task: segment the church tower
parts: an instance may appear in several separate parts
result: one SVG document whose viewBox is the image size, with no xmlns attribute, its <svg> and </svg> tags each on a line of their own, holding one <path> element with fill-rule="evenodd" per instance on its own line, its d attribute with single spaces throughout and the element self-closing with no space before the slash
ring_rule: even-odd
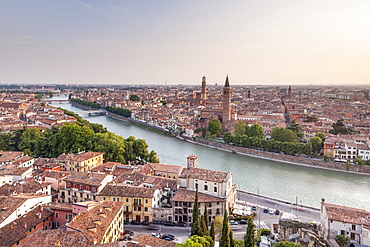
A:
<svg viewBox="0 0 370 247">
<path fill-rule="evenodd" d="M 206 78 L 204 75 L 202 78 L 202 87 L 201 98 L 202 100 L 206 100 L 207 99 L 206 90 Z"/>
<path fill-rule="evenodd" d="M 225 84 L 223 88 L 223 106 L 222 123 L 222 127 L 223 131 L 225 131 L 227 127 L 227 126 L 231 120 L 231 101 L 232 95 L 231 88 L 230 88 L 228 76 L 226 78 Z"/>
<path fill-rule="evenodd" d="M 291 90 L 291 86 L 289 84 L 288 93 L 288 97 L 290 98 L 292 93 Z"/>
</svg>

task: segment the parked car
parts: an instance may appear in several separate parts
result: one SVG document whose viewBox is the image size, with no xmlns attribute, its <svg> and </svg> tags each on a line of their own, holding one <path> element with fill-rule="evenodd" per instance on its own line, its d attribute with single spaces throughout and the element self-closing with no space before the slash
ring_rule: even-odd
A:
<svg viewBox="0 0 370 247">
<path fill-rule="evenodd" d="M 263 213 L 268 213 L 268 208 L 264 208 L 263 211 Z"/>
<path fill-rule="evenodd" d="M 163 234 L 161 238 L 167 240 L 171 240 L 171 241 L 175 239 L 175 236 L 171 234 L 164 234 L 164 236 Z"/>
<path fill-rule="evenodd" d="M 278 211 L 277 209 L 275 212 L 275 215 L 279 215 L 280 213 L 279 209 Z"/>
<path fill-rule="evenodd" d="M 148 221 L 142 221 L 141 224 L 144 225 L 149 225 L 151 223 Z"/>
<path fill-rule="evenodd" d="M 125 230 L 123 233 L 123 235 L 127 234 L 133 236 L 134 234 L 134 232 L 129 230 Z"/>
<path fill-rule="evenodd" d="M 163 224 L 166 226 L 176 226 L 176 223 L 168 221 L 167 221 Z"/>
<path fill-rule="evenodd" d="M 275 212 L 275 210 L 274 209 L 270 209 L 269 212 L 269 214 L 273 215 Z"/>
<path fill-rule="evenodd" d="M 240 220 L 240 224 L 248 224 L 246 220 Z"/>
<path fill-rule="evenodd" d="M 130 224 L 135 225 L 140 225 L 140 221 L 134 220 L 130 222 L 132 223 Z"/>
<path fill-rule="evenodd" d="M 255 210 L 256 212 L 257 208 L 256 206 L 252 206 L 251 208 L 254 212 Z"/>
<path fill-rule="evenodd" d="M 160 234 L 158 233 L 150 233 L 149 235 L 153 237 L 160 238 L 161 238 Z"/>
<path fill-rule="evenodd" d="M 177 222 L 177 226 L 180 227 L 185 227 L 188 225 L 184 222 Z"/>
<path fill-rule="evenodd" d="M 231 222 L 230 220 L 230 225 L 238 225 L 238 222 L 232 220 Z"/>
</svg>

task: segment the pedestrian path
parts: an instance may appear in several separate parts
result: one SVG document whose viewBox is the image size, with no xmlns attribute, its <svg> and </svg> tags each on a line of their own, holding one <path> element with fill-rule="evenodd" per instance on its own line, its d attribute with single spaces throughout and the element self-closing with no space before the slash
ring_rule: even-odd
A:
<svg viewBox="0 0 370 247">
<path fill-rule="evenodd" d="M 265 222 L 256 220 L 254 220 L 254 224 L 255 224 L 257 230 L 260 229 L 270 229 Z"/>
</svg>

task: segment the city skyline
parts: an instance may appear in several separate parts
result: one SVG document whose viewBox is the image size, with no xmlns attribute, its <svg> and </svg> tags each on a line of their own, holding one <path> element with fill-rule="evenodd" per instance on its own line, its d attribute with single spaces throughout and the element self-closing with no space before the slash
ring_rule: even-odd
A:
<svg viewBox="0 0 370 247">
<path fill-rule="evenodd" d="M 366 1 L 318 1 L 300 2 L 287 0 L 277 2 L 230 1 L 175 2 L 169 1 L 154 2 L 102 1 L 61 1 L 57 2 L 39 1 L 8 1 L 0 0 L 0 84 L 9 83 L 58 83 L 81 84 L 141 84 L 196 85 L 201 83 L 201 77 L 205 75 L 209 84 L 222 84 L 229 73 L 231 85 L 249 85 L 350 84 L 370 84 L 370 17 L 370 4 Z"/>
</svg>

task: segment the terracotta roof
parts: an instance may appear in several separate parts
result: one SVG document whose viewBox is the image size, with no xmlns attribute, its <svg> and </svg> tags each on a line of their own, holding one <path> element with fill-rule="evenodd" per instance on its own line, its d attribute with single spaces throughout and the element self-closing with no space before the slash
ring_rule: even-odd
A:
<svg viewBox="0 0 370 247">
<path fill-rule="evenodd" d="M 14 192 L 18 194 L 25 193 L 35 193 L 40 190 L 51 185 L 48 183 L 41 183 L 36 181 L 32 178 L 28 179 L 15 182 L 14 185 L 4 184 L 4 185 L 0 187 L 0 195 L 4 195 L 4 196 L 8 195 L 12 195 Z"/>
<path fill-rule="evenodd" d="M 51 178 L 60 179 L 72 174 L 72 172 L 66 171 L 49 170 L 47 170 L 43 171 L 40 175 L 40 177 L 44 178 L 47 177 Z"/>
<path fill-rule="evenodd" d="M 108 176 L 107 174 L 93 173 L 88 173 L 80 172 L 78 173 L 74 173 L 65 177 L 63 180 L 66 182 L 71 182 L 79 184 L 83 184 L 95 186 L 100 186 L 103 180 Z"/>
<path fill-rule="evenodd" d="M 57 160 L 66 160 L 70 161 L 79 162 L 87 160 L 104 154 L 105 153 L 91 152 L 81 152 L 83 153 L 76 154 L 70 153 L 72 154 L 62 154 L 57 157 Z"/>
<path fill-rule="evenodd" d="M 341 206 L 330 204 L 324 203 L 325 206 L 329 220 L 331 220 L 348 223 L 359 225 L 365 225 L 370 226 L 370 212 L 366 211 L 366 210 Z"/>
<path fill-rule="evenodd" d="M 0 229 L 0 236 L 1 242 L 0 246 L 9 246 L 26 237 L 27 236 L 26 232 L 30 230 L 35 226 L 42 222 L 53 214 L 53 212 L 43 208 L 39 207 L 35 209 L 22 216 Z"/>
<path fill-rule="evenodd" d="M 23 154 L 23 152 L 7 151 L 0 151 L 0 162 L 7 162 L 15 160 L 18 156 L 22 156 Z"/>
<path fill-rule="evenodd" d="M 221 183 L 222 182 L 227 181 L 229 177 L 232 173 L 228 172 L 224 172 L 218 171 L 192 167 L 186 170 L 181 176 L 180 174 L 180 178 L 191 178 Z"/>
<path fill-rule="evenodd" d="M 177 174 L 181 174 L 183 169 L 185 168 L 185 167 L 177 165 L 160 164 L 156 163 L 149 163 L 149 164 L 153 169 L 155 171 L 161 172 L 165 172 Z"/>
<path fill-rule="evenodd" d="M 194 202 L 196 193 L 195 191 L 189 190 L 185 188 L 179 188 L 172 200 L 174 201 L 189 202 Z M 219 202 L 226 201 L 226 199 L 215 196 L 209 195 L 204 193 L 198 192 L 198 202 Z"/>
<path fill-rule="evenodd" d="M 134 238 L 134 242 L 138 242 L 139 244 L 143 246 L 160 247 L 175 247 L 177 243 L 161 239 L 147 235 L 142 235 L 135 239 Z"/>
<path fill-rule="evenodd" d="M 17 197 L 9 196 L 0 196 L 0 223 L 4 221 L 7 218 L 19 207 L 28 199 L 26 198 Z"/>
<path fill-rule="evenodd" d="M 44 230 L 42 231 L 38 231 L 34 233 L 27 236 L 22 242 L 19 246 L 22 247 L 27 247 L 31 246 L 44 247 L 58 246 L 67 247 L 77 247 L 75 246 L 84 247 L 88 247 L 93 245 L 91 241 L 81 232 L 76 231 L 54 230 Z"/>
<path fill-rule="evenodd" d="M 108 185 L 98 194 L 101 196 L 110 196 L 131 197 L 152 198 L 154 195 L 155 189 L 151 188 L 139 187 L 134 187 L 126 185 Z"/>
<path fill-rule="evenodd" d="M 71 228 L 79 230 L 85 234 L 91 242 L 97 241 L 97 243 L 101 243 L 105 233 L 113 220 L 119 212 L 123 207 L 125 203 L 121 202 L 103 201 L 100 204 L 90 209 L 90 210 L 79 213 L 67 226 L 67 229 Z M 95 220 L 100 220 L 100 224 L 94 224 L 93 221 L 97 221 Z M 94 227 L 94 231 L 88 230 L 92 228 L 90 227 Z"/>
</svg>

